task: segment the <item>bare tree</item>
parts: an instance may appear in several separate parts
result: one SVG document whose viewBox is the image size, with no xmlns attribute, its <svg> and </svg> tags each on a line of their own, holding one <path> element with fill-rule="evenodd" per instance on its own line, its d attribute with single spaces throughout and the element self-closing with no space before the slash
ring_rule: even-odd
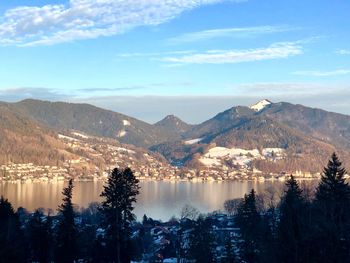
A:
<svg viewBox="0 0 350 263">
<path fill-rule="evenodd" d="M 242 201 L 241 197 L 236 199 L 230 199 L 225 201 L 224 204 L 224 208 L 227 214 L 231 215 L 231 216 L 236 214 L 239 206 Z"/>
<path fill-rule="evenodd" d="M 185 219 L 196 220 L 198 217 L 200 213 L 199 212 L 196 208 L 188 204 L 187 204 L 181 209 L 180 218 L 181 219 Z"/>
</svg>

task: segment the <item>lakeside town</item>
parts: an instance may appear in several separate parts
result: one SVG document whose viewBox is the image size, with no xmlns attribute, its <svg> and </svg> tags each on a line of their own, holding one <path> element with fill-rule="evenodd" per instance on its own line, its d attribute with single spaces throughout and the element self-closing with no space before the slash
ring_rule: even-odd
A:
<svg viewBox="0 0 350 263">
<path fill-rule="evenodd" d="M 263 159 L 268 161 L 275 162 L 287 158 L 282 148 L 268 148 L 262 149 L 261 153 L 257 150 L 247 150 L 235 148 L 231 149 L 220 147 L 211 148 L 208 152 L 199 158 L 201 165 L 194 168 L 182 166 L 182 167 L 171 165 L 160 155 L 129 145 L 121 144 L 115 140 L 104 138 L 90 136 L 77 132 L 71 132 L 65 135 L 59 133 L 58 138 L 66 145 L 70 152 L 74 153 L 73 157 L 62 162 L 57 162 L 57 165 L 39 165 L 32 163 L 10 163 L 0 165 L 0 181 L 19 182 L 54 182 L 68 180 L 72 178 L 78 181 L 90 181 L 105 180 L 114 167 L 123 168 L 125 164 L 133 170 L 136 177 L 141 180 L 193 181 L 191 182 L 210 181 L 239 180 L 267 181 L 276 180 L 285 181 L 290 174 L 282 171 L 279 173 L 263 172 L 253 167 L 252 162 L 258 159 Z M 321 174 L 299 171 L 293 172 L 294 178 L 309 180 L 320 178 Z"/>
<path fill-rule="evenodd" d="M 269 181 L 277 180 L 284 181 L 290 176 L 286 173 L 262 175 L 261 171 L 256 171 L 238 170 L 234 171 L 206 170 L 202 170 L 198 171 L 193 169 L 188 169 L 184 171 L 178 168 L 158 167 L 147 167 L 143 165 L 139 166 L 132 166 L 135 172 L 135 176 L 140 180 L 154 180 L 177 181 L 190 181 L 194 182 L 205 181 L 242 180 Z M 105 180 L 108 175 L 107 171 L 100 173 L 98 170 L 94 175 L 89 175 L 82 173 L 78 174 L 79 171 L 69 167 L 45 166 L 34 165 L 33 163 L 28 163 L 24 164 L 16 164 L 0 165 L 0 181 L 19 182 L 51 182 L 64 181 L 74 177 L 75 180 L 80 181 L 92 181 Z M 299 179 L 309 180 L 321 178 L 319 174 L 304 173 L 296 170 L 295 177 Z M 108 168 L 111 170 L 112 166 Z"/>
<path fill-rule="evenodd" d="M 133 170 L 136 177 L 141 180 L 193 181 L 191 182 L 210 181 L 237 180 L 253 180 L 257 181 L 274 180 L 278 180 L 285 181 L 290 174 L 285 172 L 275 173 L 263 172 L 251 166 L 252 161 L 257 158 L 263 158 L 274 162 L 286 158 L 282 149 L 274 148 L 269 148 L 263 149 L 261 155 L 257 150 L 229 149 L 222 147 L 215 147 L 211 149 L 198 160 L 203 164 L 197 168 L 179 167 L 170 165 L 165 159 L 158 155 L 130 145 L 123 145 L 113 140 L 102 138 L 88 136 L 84 134 L 76 132 L 71 132 L 70 136 L 61 134 L 58 135 L 59 139 L 66 144 L 73 153 L 75 153 L 74 158 L 66 160 L 62 163 L 57 162 L 57 165 L 37 165 L 33 163 L 17 163 L 2 164 L 0 167 L 0 181 L 21 182 L 54 182 L 68 180 L 72 178 L 78 181 L 90 181 L 105 180 L 110 172 L 116 167 L 123 168 L 126 164 Z M 296 171 L 292 174 L 299 179 L 317 179 L 321 177 L 320 173 L 313 173 L 300 171 Z"/>
</svg>

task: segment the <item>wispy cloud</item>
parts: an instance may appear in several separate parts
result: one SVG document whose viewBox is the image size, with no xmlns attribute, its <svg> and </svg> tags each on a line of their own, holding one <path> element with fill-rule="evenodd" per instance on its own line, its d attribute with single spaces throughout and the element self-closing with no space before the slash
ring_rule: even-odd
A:
<svg viewBox="0 0 350 263">
<path fill-rule="evenodd" d="M 333 93 L 340 92 L 349 88 L 349 85 L 339 83 L 335 84 L 325 84 L 313 82 L 314 83 L 304 82 L 262 82 L 260 83 L 249 83 L 237 85 L 230 85 L 230 88 L 247 95 L 251 94 L 255 95 L 278 96 L 301 96 L 327 94 Z"/>
<path fill-rule="evenodd" d="M 305 76 L 318 77 L 329 77 L 333 76 L 346 75 L 350 74 L 350 69 L 335 69 L 337 70 L 325 71 L 312 70 L 308 71 L 298 71 L 292 72 L 292 74 L 297 75 Z"/>
<path fill-rule="evenodd" d="M 266 26 L 244 27 L 228 28 L 214 29 L 188 33 L 172 38 L 168 39 L 167 42 L 171 44 L 177 44 L 182 43 L 195 42 L 217 38 L 229 37 L 238 38 L 255 37 L 259 35 L 268 34 L 295 30 L 299 29 L 295 27 L 283 26 L 270 26 Z"/>
<path fill-rule="evenodd" d="M 264 48 L 251 49 L 239 50 L 210 50 L 203 53 L 196 53 L 189 55 L 184 56 L 180 56 L 166 57 L 161 59 L 162 61 L 172 63 L 177 65 L 180 64 L 218 64 L 239 63 L 244 62 L 266 60 L 286 58 L 292 56 L 298 55 L 303 53 L 302 46 L 297 42 L 283 42 L 273 44 L 268 47 Z"/>
<path fill-rule="evenodd" d="M 350 50 L 344 49 L 339 49 L 335 51 L 336 54 L 343 55 L 350 55 Z"/>
<path fill-rule="evenodd" d="M 159 82 L 140 84 L 132 85 L 128 86 L 114 87 L 110 88 L 106 87 L 94 87 L 77 89 L 78 95 L 85 96 L 91 96 L 91 93 L 108 94 L 129 94 L 133 92 L 134 91 L 139 91 L 143 90 L 147 91 L 151 91 L 158 88 L 181 87 L 193 86 L 193 82 L 188 82 L 184 81 L 182 82 Z"/>
<path fill-rule="evenodd" d="M 47 88 L 37 87 L 17 87 L 15 88 L 9 88 L 0 90 L 0 100 L 7 101 L 17 101 L 30 98 L 36 99 L 51 100 L 64 100 L 69 98 L 72 97 L 72 94 L 68 95 L 56 90 Z"/>
<path fill-rule="evenodd" d="M 139 85 L 141 86 L 132 86 L 126 87 L 108 88 L 88 88 L 78 89 L 77 91 L 84 93 L 99 92 L 120 92 L 129 91 L 140 90 L 147 89 L 150 87 Z"/>
<path fill-rule="evenodd" d="M 143 0 L 71 0 L 66 4 L 50 4 L 42 6 L 24 6 L 8 9 L 0 18 L 0 44 L 5 45 L 31 46 L 42 45 L 49 45 L 83 39 L 89 39 L 120 34 L 139 26 L 147 26 L 158 25 L 168 21 L 176 17 L 183 12 L 204 5 L 214 4 L 222 2 L 227 0 L 151 0 L 147 1 Z M 242 2 L 239 0 L 233 0 L 233 2 Z"/>
<path fill-rule="evenodd" d="M 194 50 L 179 50 L 177 51 L 173 51 L 155 52 L 141 52 L 125 53 L 121 53 L 117 55 L 118 57 L 123 58 L 129 58 L 148 57 L 156 57 L 170 55 L 178 55 L 191 54 L 197 52 Z"/>
</svg>

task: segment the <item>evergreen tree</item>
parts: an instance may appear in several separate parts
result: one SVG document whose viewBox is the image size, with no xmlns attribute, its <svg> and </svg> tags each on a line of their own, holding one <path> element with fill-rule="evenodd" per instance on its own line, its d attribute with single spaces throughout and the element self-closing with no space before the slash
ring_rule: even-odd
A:
<svg viewBox="0 0 350 263">
<path fill-rule="evenodd" d="M 308 246 L 305 242 L 306 222 L 305 212 L 306 208 L 306 202 L 302 195 L 302 191 L 293 176 L 291 175 L 290 179 L 286 183 L 287 188 L 281 201 L 280 208 L 280 219 L 278 229 L 278 253 L 280 262 L 290 263 L 305 262 L 306 258 L 304 258 L 305 254 L 303 250 Z"/>
<path fill-rule="evenodd" d="M 205 217 L 200 216 L 194 224 L 194 227 L 189 237 L 189 242 L 190 246 L 189 249 L 189 253 L 190 257 L 198 262 L 203 263 L 209 263 L 214 262 L 213 247 L 214 237 L 212 233 L 211 226 L 209 220 L 204 218 Z"/>
<path fill-rule="evenodd" d="M 240 256 L 242 260 L 249 263 L 258 262 L 259 256 L 261 252 L 260 250 L 261 242 L 261 217 L 257 210 L 256 201 L 256 197 L 254 189 L 247 195 L 245 195 L 244 199 L 238 209 L 236 221 L 237 225 L 240 229 L 240 232 L 242 240 L 240 244 Z"/>
<path fill-rule="evenodd" d="M 78 230 L 75 224 L 75 214 L 72 202 L 73 182 L 71 178 L 67 187 L 63 189 L 62 195 L 64 195 L 63 202 L 59 207 L 59 213 L 58 217 L 59 219 L 57 227 L 57 241 L 56 258 L 57 262 L 69 263 L 73 262 L 76 258 L 77 252 L 77 234 Z"/>
<path fill-rule="evenodd" d="M 41 210 L 36 210 L 32 216 L 29 220 L 26 227 L 29 244 L 30 252 L 29 256 L 31 261 L 44 263 L 50 261 L 51 241 L 52 241 L 51 228 L 51 222 L 50 217 L 45 217 Z"/>
<path fill-rule="evenodd" d="M 25 253 L 26 249 L 23 242 L 23 235 L 20 229 L 20 225 L 17 214 L 15 214 L 14 210 L 11 204 L 8 200 L 1 196 L 0 201 L 0 262 L 8 263 L 17 262 L 25 262 Z"/>
<path fill-rule="evenodd" d="M 336 154 L 334 153 L 324 170 L 320 183 L 316 191 L 315 208 L 315 235 L 314 240 L 320 242 L 315 242 L 315 247 L 319 255 L 318 262 L 346 262 L 349 260 L 350 253 L 350 187 L 345 181 L 344 176 L 346 172 Z"/>
<path fill-rule="evenodd" d="M 107 249 L 110 253 L 109 255 L 109 260 L 118 263 L 130 262 L 130 255 L 129 251 L 130 247 L 130 242 L 131 230 L 130 225 L 133 220 L 135 220 L 135 216 L 133 213 L 133 206 L 136 201 L 136 197 L 139 193 L 139 182 L 135 177 L 130 168 L 122 170 L 115 168 L 109 176 L 107 182 L 101 195 L 104 199 L 101 210 L 103 217 L 103 226 L 106 231 L 105 236 Z"/>
<path fill-rule="evenodd" d="M 228 234 L 225 238 L 225 247 L 226 257 L 221 261 L 224 263 L 233 263 L 238 262 L 237 257 L 236 259 L 235 247 L 233 246 L 232 239 Z"/>
</svg>

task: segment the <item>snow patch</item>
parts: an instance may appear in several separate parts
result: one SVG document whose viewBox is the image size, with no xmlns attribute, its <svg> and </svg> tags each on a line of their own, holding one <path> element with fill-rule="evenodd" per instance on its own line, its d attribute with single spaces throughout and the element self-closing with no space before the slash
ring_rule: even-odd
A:
<svg viewBox="0 0 350 263">
<path fill-rule="evenodd" d="M 231 162 L 236 165 L 247 166 L 250 164 L 253 159 L 257 159 L 262 157 L 257 149 L 250 150 L 246 150 L 238 148 L 234 148 L 218 147 L 214 147 L 209 150 L 204 156 L 199 159 L 200 162 L 207 166 L 219 165 L 221 164 L 221 160 L 225 160 L 229 159 L 233 161 Z"/>
<path fill-rule="evenodd" d="M 262 110 L 267 106 L 271 104 L 272 104 L 272 102 L 266 99 L 262 100 L 255 104 L 251 106 L 250 105 L 250 109 L 251 109 L 258 112 Z"/>
<path fill-rule="evenodd" d="M 123 120 L 123 125 L 126 126 L 130 126 L 131 125 L 130 121 L 126 120 Z"/>
<path fill-rule="evenodd" d="M 86 139 L 87 139 L 89 138 L 90 137 L 83 134 L 76 132 L 72 132 L 73 135 Z"/>
<path fill-rule="evenodd" d="M 202 138 L 198 138 L 194 139 L 188 140 L 184 142 L 186 145 L 190 145 L 198 143 L 202 140 L 204 139 Z"/>
<path fill-rule="evenodd" d="M 116 147 L 116 150 L 119 152 L 126 152 L 131 154 L 135 154 L 135 151 L 131 150 L 121 147 Z"/>
<path fill-rule="evenodd" d="M 67 136 L 60 134 L 58 134 L 58 138 L 61 139 L 63 139 L 71 141 L 80 141 L 78 139 Z"/>
<path fill-rule="evenodd" d="M 233 157 L 245 155 L 250 155 L 254 157 L 259 157 L 261 156 L 258 150 L 259 149 L 248 150 L 237 148 L 233 148 L 217 147 L 213 147 L 215 148 L 211 148 L 205 155 L 205 156 L 210 157 L 215 157 L 213 158 L 220 157 Z"/>
<path fill-rule="evenodd" d="M 222 165 L 224 160 L 226 161 L 230 161 L 232 164 L 241 166 L 246 167 L 250 166 L 252 161 L 259 159 L 264 159 L 272 161 L 280 160 L 285 158 L 286 154 L 284 149 L 280 148 L 263 148 L 261 154 L 258 149 L 247 150 L 239 148 L 214 147 L 213 147 L 205 154 L 198 159 L 201 163 L 207 166 L 213 166 Z"/>
<path fill-rule="evenodd" d="M 118 132 L 117 137 L 119 138 L 123 137 L 128 133 L 124 130 L 122 130 Z"/>
<path fill-rule="evenodd" d="M 286 149 L 278 148 L 264 148 L 262 151 L 263 156 L 265 156 L 267 158 L 281 159 L 286 155 L 285 150 Z"/>
</svg>

